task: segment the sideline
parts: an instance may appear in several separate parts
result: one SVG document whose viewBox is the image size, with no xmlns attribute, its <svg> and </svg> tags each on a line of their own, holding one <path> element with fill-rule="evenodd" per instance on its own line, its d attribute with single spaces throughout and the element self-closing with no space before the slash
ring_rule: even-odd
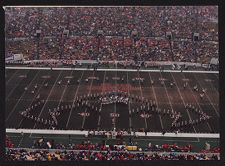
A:
<svg viewBox="0 0 225 166">
<path fill-rule="evenodd" d="M 70 71 L 72 70 L 77 71 L 92 71 L 95 69 L 79 68 L 59 68 L 43 67 L 24 67 L 18 66 L 20 67 L 16 66 L 18 67 L 12 66 L 7 66 L 6 69 L 16 69 L 33 70 L 62 70 L 67 71 L 65 70 Z M 115 69 L 101 68 L 97 68 L 96 71 L 122 71 L 127 72 L 125 71 L 135 72 L 139 71 L 140 72 L 168 72 L 181 73 L 181 72 L 180 70 L 162 70 L 164 71 L 157 69 L 153 70 L 147 69 L 139 69 L 141 70 L 133 69 Z M 208 74 L 213 73 L 219 73 L 219 71 L 202 71 L 186 70 L 188 71 L 185 70 L 181 71 L 184 73 L 204 73 Z"/>
<path fill-rule="evenodd" d="M 66 135 L 83 135 L 88 134 L 88 131 L 72 130 L 56 130 L 38 129 L 6 129 L 6 133 L 24 133 L 41 134 L 52 134 L 59 135 L 57 134 Z M 179 134 L 172 133 L 165 133 L 163 136 L 161 132 L 149 132 L 148 131 L 147 136 L 156 137 L 174 137 L 183 138 L 181 137 L 190 138 L 220 138 L 220 137 L 219 133 L 213 133 L 215 134 L 209 133 L 177 133 Z M 144 132 L 135 132 L 135 136 L 136 135 L 139 136 L 146 136 Z M 132 132 L 131 133 L 133 136 L 134 134 L 133 132 Z M 125 134 L 125 136 L 128 136 L 128 134 Z M 100 132 L 102 133 L 101 130 Z"/>
</svg>

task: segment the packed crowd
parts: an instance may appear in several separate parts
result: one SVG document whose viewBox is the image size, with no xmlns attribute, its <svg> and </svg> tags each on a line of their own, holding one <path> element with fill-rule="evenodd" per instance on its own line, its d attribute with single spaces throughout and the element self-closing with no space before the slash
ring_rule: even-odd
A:
<svg viewBox="0 0 225 166">
<path fill-rule="evenodd" d="M 24 148 L 15 148 L 10 138 L 6 134 L 6 160 L 10 161 L 15 160 L 23 161 L 30 160 L 39 160 L 43 161 L 60 160 L 218 160 L 219 158 L 220 148 L 216 146 L 212 148 L 209 143 L 205 142 L 205 147 L 201 150 L 194 150 L 193 145 L 187 144 L 179 147 L 176 143 L 172 144 L 165 143 L 160 145 L 150 143 L 146 146 L 143 145 L 141 146 L 130 137 L 128 142 L 122 139 L 117 139 L 117 144 L 106 144 L 106 141 L 102 140 L 102 142 L 96 143 L 91 142 L 89 137 L 85 139 L 80 143 L 74 144 L 71 140 L 71 136 L 69 136 L 69 141 L 67 144 L 59 143 L 53 139 L 44 138 L 43 136 L 34 140 L 32 147 Z"/>
<path fill-rule="evenodd" d="M 56 8 L 6 8 L 6 39 L 18 39 L 16 40 L 6 40 L 6 54 L 14 53 L 22 53 L 28 59 L 36 59 L 38 53 L 41 60 L 50 59 L 85 60 L 103 60 L 107 61 L 116 60 L 120 60 L 167 61 L 179 61 L 208 63 L 212 57 L 218 57 L 218 23 L 214 21 L 218 19 L 218 8 L 213 6 L 175 6 L 165 7 L 100 7 Z M 193 33 L 199 33 L 199 42 L 192 41 Z M 172 32 L 172 41 L 168 40 L 165 36 L 166 32 Z M 40 38 L 35 37 L 36 30 L 41 30 Z"/>
<path fill-rule="evenodd" d="M 208 25 L 211 22 L 215 22 L 218 17 L 218 7 L 214 6 L 157 6 L 153 6 L 151 7 L 81 7 L 73 8 L 59 7 L 51 8 L 47 7 L 43 8 L 31 8 L 18 7 L 6 8 L 6 28 L 8 29 L 6 32 L 7 37 L 29 37 L 34 35 L 36 29 L 40 27 L 44 36 L 54 36 L 61 35 L 62 30 L 66 29 L 73 31 L 73 35 L 78 36 L 93 36 L 97 34 L 100 29 L 105 36 L 129 36 L 134 29 L 142 36 L 154 36 L 158 37 L 164 35 L 166 31 L 172 31 L 178 37 L 182 37 L 191 38 L 193 31 L 199 31 L 204 39 L 208 38 L 214 40 L 218 37 L 218 32 L 212 27 Z"/>
<path fill-rule="evenodd" d="M 13 142 L 11 140 L 8 136 L 6 136 L 5 145 L 7 148 L 13 148 L 14 146 Z"/>
<path fill-rule="evenodd" d="M 92 151 L 81 151 L 77 152 L 73 151 L 59 151 L 51 152 L 48 150 L 29 150 L 23 149 L 19 150 L 15 149 L 8 149 L 6 153 L 6 161 L 60 161 L 58 160 L 65 161 L 71 161 L 92 160 L 219 160 L 219 156 L 217 155 L 208 156 L 207 154 L 197 154 L 199 153 L 193 154 L 185 154 L 167 153 L 169 154 L 151 153 L 151 154 L 139 152 L 139 153 L 116 152 L 108 152 L 98 151 L 100 152 Z"/>
<path fill-rule="evenodd" d="M 84 141 L 80 144 L 73 144 L 65 145 L 56 143 L 54 140 L 48 140 L 43 137 L 39 139 L 34 141 L 34 145 L 30 148 L 24 149 L 15 149 L 9 146 L 6 150 L 6 160 L 9 161 L 16 160 L 23 161 L 30 160 L 34 161 L 39 160 L 43 161 L 62 160 L 218 160 L 219 158 L 218 154 L 220 151 L 218 147 L 215 147 L 211 149 L 200 151 L 203 153 L 192 153 L 192 145 L 188 144 L 182 147 L 180 147 L 175 144 L 152 145 L 150 142 L 147 148 L 138 148 L 134 151 L 129 151 L 128 147 L 124 144 L 114 145 L 107 145 L 103 143 L 99 143 L 93 144 L 88 140 Z M 47 150 L 49 149 L 55 149 L 53 150 Z M 209 154 L 211 153 L 217 153 L 215 154 Z"/>
<path fill-rule="evenodd" d="M 220 148 L 218 147 L 213 147 L 215 148 L 206 149 L 199 151 L 202 153 L 220 153 Z"/>
</svg>

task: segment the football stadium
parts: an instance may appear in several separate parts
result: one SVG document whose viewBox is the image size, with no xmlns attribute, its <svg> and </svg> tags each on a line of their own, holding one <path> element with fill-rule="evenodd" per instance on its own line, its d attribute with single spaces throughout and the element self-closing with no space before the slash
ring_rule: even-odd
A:
<svg viewBox="0 0 225 166">
<path fill-rule="evenodd" d="M 219 133 L 219 120 L 220 116 L 219 101 L 218 6 L 158 6 L 132 7 L 126 6 L 102 7 L 17 7 L 5 7 L 5 61 L 6 65 L 5 76 L 6 94 L 5 98 L 6 108 L 5 113 L 6 135 L 6 161 L 45 161 L 116 160 L 220 160 Z"/>
</svg>

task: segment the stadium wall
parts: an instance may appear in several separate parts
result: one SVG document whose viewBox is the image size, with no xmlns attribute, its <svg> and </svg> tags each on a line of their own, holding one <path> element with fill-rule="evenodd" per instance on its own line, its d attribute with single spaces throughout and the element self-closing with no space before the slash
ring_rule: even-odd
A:
<svg viewBox="0 0 225 166">
<path fill-rule="evenodd" d="M 6 129 L 6 133 L 25 133 L 42 134 L 54 134 L 59 135 L 57 134 L 68 135 L 83 135 L 88 134 L 88 131 L 72 130 L 52 130 L 28 129 Z M 169 133 L 169 132 L 162 135 L 162 133 L 158 132 L 149 132 L 148 131 L 147 136 L 158 137 L 160 136 L 165 137 L 177 137 L 182 138 L 180 137 L 191 138 L 197 138 L 195 137 L 202 138 L 220 138 L 219 134 L 205 133 Z M 146 136 L 144 132 L 135 132 L 135 135 L 138 136 Z M 134 135 L 133 131 L 132 133 L 131 131 L 131 135 Z M 125 134 L 125 136 L 129 136 L 129 134 Z M 99 131 L 100 133 L 104 131 Z"/>
</svg>

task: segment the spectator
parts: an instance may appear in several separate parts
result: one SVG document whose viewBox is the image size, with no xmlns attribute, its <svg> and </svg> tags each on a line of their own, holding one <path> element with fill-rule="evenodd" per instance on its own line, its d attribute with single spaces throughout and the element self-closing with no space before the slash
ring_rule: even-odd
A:
<svg viewBox="0 0 225 166">
<path fill-rule="evenodd" d="M 49 7 L 41 8 L 6 7 L 6 55 L 20 53 L 24 55 L 25 59 L 36 59 L 38 54 L 41 60 L 51 59 L 74 60 L 91 60 L 112 61 L 116 60 L 121 61 L 135 61 L 139 60 L 148 61 L 174 61 L 195 62 L 208 63 L 212 57 L 218 57 L 218 7 L 214 6 L 161 6 L 159 7 L 156 6 L 152 7 L 83 7 L 69 8 L 63 7 L 47 8 Z M 172 32 L 172 37 L 171 41 L 165 38 L 165 32 Z M 199 33 L 199 41 L 192 41 L 193 33 Z M 41 30 L 40 38 L 35 36 L 37 30 Z M 64 36 L 65 30 L 69 30 L 69 34 Z M 155 37 L 163 37 L 160 39 Z"/>
</svg>

